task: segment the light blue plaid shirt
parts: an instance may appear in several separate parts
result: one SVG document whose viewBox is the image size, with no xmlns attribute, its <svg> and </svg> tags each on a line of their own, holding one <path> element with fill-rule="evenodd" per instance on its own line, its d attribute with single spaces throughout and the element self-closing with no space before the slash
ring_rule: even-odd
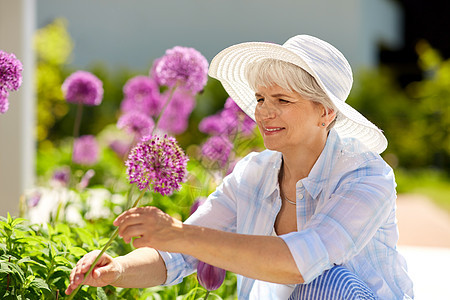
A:
<svg viewBox="0 0 450 300">
<path fill-rule="evenodd" d="M 309 176 L 297 182 L 296 189 L 297 231 L 280 236 L 287 244 L 306 283 L 310 282 L 326 270 L 336 265 L 343 265 L 365 282 L 382 299 L 406 299 L 413 296 L 412 283 L 406 272 L 406 264 L 403 258 L 396 250 L 398 231 L 395 214 L 396 204 L 395 181 L 393 171 L 378 154 L 366 150 L 362 144 L 355 140 L 341 140 L 336 131 L 332 129 L 329 134 L 325 148 L 310 172 Z M 234 170 L 208 199 L 185 223 L 192 224 L 243 234 L 262 235 L 272 235 L 274 228 L 274 223 L 281 206 L 278 181 L 278 175 L 282 158 L 281 153 L 267 150 L 260 153 L 251 153 L 241 160 L 236 166 Z M 197 259 L 181 254 L 160 252 L 167 268 L 167 285 L 181 282 L 182 278 L 196 271 Z M 238 275 L 238 299 L 248 299 L 255 280 Z"/>
</svg>

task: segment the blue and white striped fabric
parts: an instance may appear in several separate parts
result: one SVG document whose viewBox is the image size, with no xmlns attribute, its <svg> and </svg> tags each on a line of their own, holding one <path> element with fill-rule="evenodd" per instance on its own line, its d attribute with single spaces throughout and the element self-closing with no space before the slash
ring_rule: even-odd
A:
<svg viewBox="0 0 450 300">
<path fill-rule="evenodd" d="M 280 236 L 286 243 L 306 283 L 310 282 L 335 265 L 342 265 L 367 284 L 372 291 L 381 299 L 408 299 L 413 297 L 412 283 L 407 274 L 405 261 L 396 250 L 398 232 L 395 215 L 395 182 L 392 170 L 378 154 L 366 150 L 363 145 L 355 140 L 341 140 L 333 128 L 329 134 L 325 148 L 308 176 L 297 183 L 297 231 Z M 281 199 L 279 194 L 278 175 L 281 164 L 281 153 L 267 150 L 260 153 L 251 153 L 241 160 L 236 166 L 234 170 L 208 199 L 185 223 L 193 224 L 237 233 L 257 235 L 272 235 L 274 223 L 281 206 Z M 167 268 L 167 284 L 175 284 L 181 282 L 183 277 L 195 272 L 197 262 L 195 258 L 180 254 L 160 252 Z M 238 299 L 248 299 L 254 284 L 254 279 L 238 276 Z"/>
<path fill-rule="evenodd" d="M 325 272 L 310 283 L 308 284 L 301 284 L 297 285 L 294 291 L 289 298 L 289 300 L 374 300 L 378 298 L 367 285 L 352 273 L 345 268 L 340 266 L 335 266 Z"/>
</svg>

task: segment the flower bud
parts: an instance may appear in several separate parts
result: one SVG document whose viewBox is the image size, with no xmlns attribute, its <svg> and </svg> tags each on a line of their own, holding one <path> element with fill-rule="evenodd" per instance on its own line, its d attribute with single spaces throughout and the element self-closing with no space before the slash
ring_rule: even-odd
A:
<svg viewBox="0 0 450 300">
<path fill-rule="evenodd" d="M 198 262 L 197 269 L 197 277 L 198 281 L 203 287 L 209 291 L 215 290 L 219 288 L 222 284 L 225 278 L 226 272 L 225 270 L 208 264 L 201 261 Z"/>
</svg>

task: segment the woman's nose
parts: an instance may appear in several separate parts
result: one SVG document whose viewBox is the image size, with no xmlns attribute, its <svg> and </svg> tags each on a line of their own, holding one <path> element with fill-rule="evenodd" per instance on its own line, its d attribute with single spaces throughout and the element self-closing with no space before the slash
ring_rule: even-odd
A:
<svg viewBox="0 0 450 300">
<path fill-rule="evenodd" d="M 264 118 L 272 118 L 276 116 L 276 108 L 271 104 L 266 101 L 262 104 L 263 105 L 257 106 L 257 111 L 263 119 Z"/>
</svg>

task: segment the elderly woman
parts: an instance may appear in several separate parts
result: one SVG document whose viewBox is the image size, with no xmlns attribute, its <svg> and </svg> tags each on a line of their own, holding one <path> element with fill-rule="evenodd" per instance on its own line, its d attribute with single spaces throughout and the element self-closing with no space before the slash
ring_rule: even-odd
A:
<svg viewBox="0 0 450 300">
<path fill-rule="evenodd" d="M 113 258 L 104 254 L 86 283 L 94 286 L 113 285 L 121 287 L 145 287 L 166 284 L 175 284 L 194 271 L 199 260 L 238 274 L 238 299 L 408 299 L 413 297 L 412 284 L 407 274 L 405 261 L 396 250 L 398 235 L 395 213 L 396 192 L 393 171 L 379 155 L 387 147 L 387 141 L 380 130 L 345 102 L 352 85 L 351 69 L 345 57 L 333 46 L 312 36 L 297 35 L 282 45 L 267 43 L 245 43 L 232 46 L 219 53 L 211 62 L 210 75 L 220 80 L 227 92 L 246 113 L 256 120 L 267 150 L 249 154 L 238 163 L 234 170 L 208 199 L 184 224 L 153 207 L 134 208 L 119 216 L 114 222 L 126 243 L 134 237 L 141 237 L 133 241 L 136 250 L 122 257 Z M 71 293 L 81 282 L 97 253 L 93 251 L 82 258 L 72 272 L 71 281 L 66 293 Z"/>
</svg>

